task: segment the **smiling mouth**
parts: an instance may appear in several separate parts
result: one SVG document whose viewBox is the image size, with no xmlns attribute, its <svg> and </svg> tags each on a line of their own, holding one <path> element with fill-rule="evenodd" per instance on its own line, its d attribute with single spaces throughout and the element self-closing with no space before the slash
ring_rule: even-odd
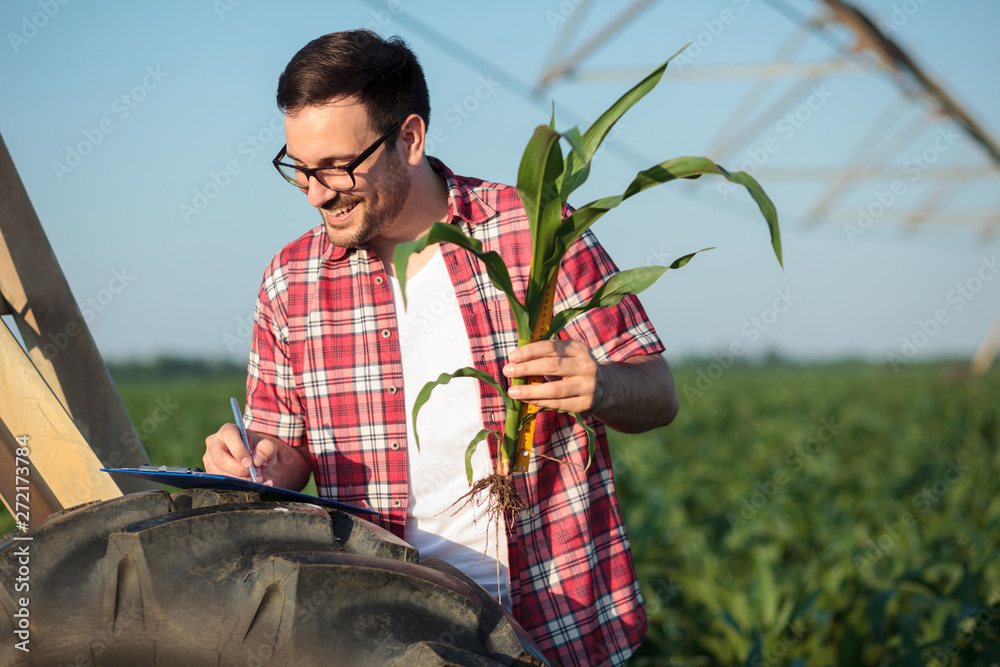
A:
<svg viewBox="0 0 1000 667">
<path fill-rule="evenodd" d="M 342 204 L 332 208 L 327 208 L 323 209 L 324 217 L 328 219 L 332 219 L 343 218 L 355 209 L 360 202 L 356 201 L 351 203 Z"/>
</svg>

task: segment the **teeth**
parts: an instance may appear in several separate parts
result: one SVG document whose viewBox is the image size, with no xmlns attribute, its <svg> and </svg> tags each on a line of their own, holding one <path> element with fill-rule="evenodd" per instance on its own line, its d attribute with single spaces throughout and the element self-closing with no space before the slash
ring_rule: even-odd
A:
<svg viewBox="0 0 1000 667">
<path fill-rule="evenodd" d="M 343 206 L 333 209 L 329 212 L 331 216 L 340 216 L 345 214 L 353 209 L 357 204 L 350 204 L 352 205 Z"/>
</svg>

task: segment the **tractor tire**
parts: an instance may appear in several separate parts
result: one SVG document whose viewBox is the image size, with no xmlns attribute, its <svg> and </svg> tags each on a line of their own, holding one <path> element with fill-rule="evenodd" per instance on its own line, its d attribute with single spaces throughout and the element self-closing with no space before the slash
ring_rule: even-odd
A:
<svg viewBox="0 0 1000 667">
<path fill-rule="evenodd" d="M 449 564 L 430 558 L 418 563 L 417 550 L 378 526 L 339 510 L 301 503 L 263 501 L 257 493 L 197 489 L 177 492 L 149 491 L 82 505 L 53 515 L 27 534 L 11 533 L 0 540 L 0 666 L 243 666 L 286 665 L 383 666 L 502 665 L 540 666 L 549 664 L 514 619 L 481 587 Z"/>
</svg>

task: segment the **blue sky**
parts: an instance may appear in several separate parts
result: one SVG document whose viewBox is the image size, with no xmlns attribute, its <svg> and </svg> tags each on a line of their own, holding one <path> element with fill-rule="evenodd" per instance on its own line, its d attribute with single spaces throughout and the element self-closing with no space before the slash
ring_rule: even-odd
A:
<svg viewBox="0 0 1000 667">
<path fill-rule="evenodd" d="M 588 124 L 633 82 L 561 82 L 533 100 L 522 92 L 535 82 L 563 25 L 578 10 L 572 0 L 458 5 L 435 1 L 256 2 L 227 0 L 169 3 L 39 0 L 5 3 L 0 10 L 0 129 L 102 355 L 112 361 L 168 353 L 245 361 L 249 347 L 248 324 L 262 271 L 273 254 L 320 220 L 299 193 L 282 181 L 269 162 L 284 140 L 274 101 L 277 76 L 304 43 L 327 32 L 364 26 L 403 36 L 421 59 L 432 92 L 431 151 L 458 173 L 513 183 L 521 152 L 535 125 L 546 122 L 554 98 L 558 129 Z M 731 169 L 763 163 L 757 175 L 779 208 L 785 249 L 784 272 L 771 256 L 764 224 L 746 194 L 724 192 L 712 181 L 670 184 L 625 204 L 594 227 L 620 268 L 663 262 L 708 245 L 718 247 L 665 277 L 641 297 L 672 359 L 734 348 L 752 357 L 774 350 L 792 357 L 819 360 L 855 354 L 884 361 L 914 342 L 913 358 L 972 354 L 1000 312 L 1000 282 L 993 258 L 1000 255 L 1000 241 L 983 237 L 975 227 L 905 230 L 878 220 L 866 229 L 855 228 L 858 209 L 918 207 L 937 182 L 909 163 L 914 180 L 870 182 L 838 198 L 843 224 L 810 224 L 804 217 L 824 183 L 768 180 L 767 172 L 843 164 L 866 129 L 899 96 L 887 78 L 876 73 L 833 75 L 794 95 L 791 81 L 778 81 L 770 98 L 787 104 L 747 144 L 719 161 Z M 769 62 L 794 26 L 764 0 L 707 0 L 699 2 L 659 2 L 584 62 L 589 66 L 652 69 L 688 41 L 702 42 L 678 73 L 709 65 Z M 994 134 L 1000 131 L 999 43 L 1000 5 L 986 0 L 864 0 L 864 6 Z M 620 192 L 638 170 L 679 154 L 706 154 L 750 84 L 745 80 L 668 78 L 625 119 L 575 203 Z M 898 165 L 927 154 L 941 163 L 983 161 L 965 140 L 937 127 L 918 134 L 893 158 Z M 997 177 L 968 186 L 951 203 L 956 209 L 1000 207 Z M 597 31 L 624 4 L 598 0 L 581 21 L 583 37 Z M 810 62 L 830 57 L 830 45 L 812 38 L 799 57 Z M 780 4 L 811 13 L 814 2 L 796 0 Z"/>
</svg>

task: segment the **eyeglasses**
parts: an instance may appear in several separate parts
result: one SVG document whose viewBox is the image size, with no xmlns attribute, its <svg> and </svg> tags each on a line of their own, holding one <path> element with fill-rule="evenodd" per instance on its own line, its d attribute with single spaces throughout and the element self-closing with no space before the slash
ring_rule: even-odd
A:
<svg viewBox="0 0 1000 667">
<path fill-rule="evenodd" d="M 310 176 L 315 177 L 318 182 L 329 189 L 336 191 L 348 191 L 357 186 L 354 171 L 368 158 L 391 136 L 401 127 L 401 123 L 397 123 L 388 131 L 361 153 L 347 165 L 340 167 L 306 168 L 280 161 L 287 156 L 287 144 L 282 148 L 272 162 L 278 171 L 287 182 L 300 189 L 308 189 Z"/>
</svg>

